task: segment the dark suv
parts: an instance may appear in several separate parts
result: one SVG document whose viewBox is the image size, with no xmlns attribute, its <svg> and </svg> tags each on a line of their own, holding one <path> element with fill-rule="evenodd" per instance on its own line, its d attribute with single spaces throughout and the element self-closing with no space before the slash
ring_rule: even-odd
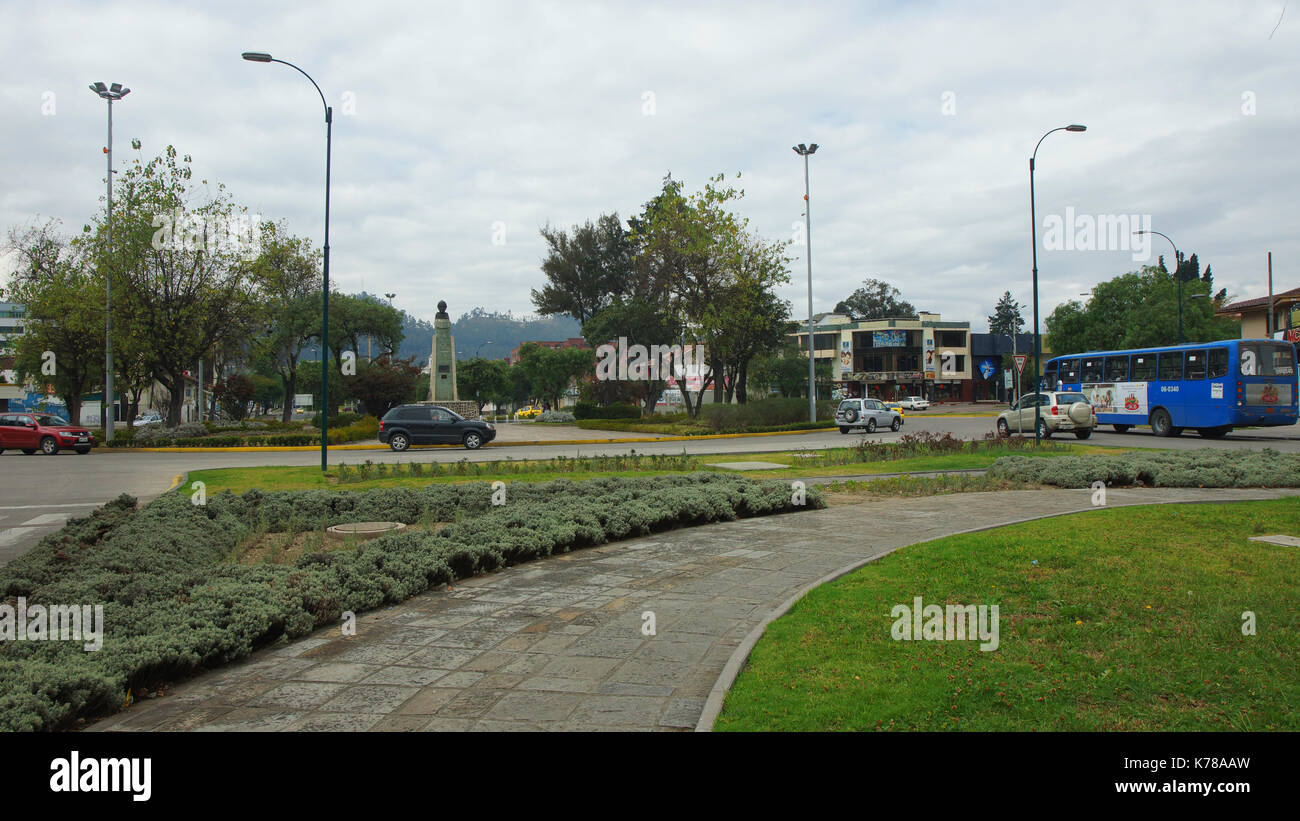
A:
<svg viewBox="0 0 1300 821">
<path fill-rule="evenodd" d="M 44 413 L 0 413 L 0 454 L 6 449 L 20 450 L 28 455 L 39 451 L 52 456 L 62 449 L 73 449 L 79 454 L 88 454 L 95 443 L 93 433 L 83 426 L 71 425 L 60 417 Z"/>
<path fill-rule="evenodd" d="M 388 444 L 393 451 L 404 451 L 412 445 L 435 444 L 463 444 L 466 449 L 476 449 L 495 438 L 496 430 L 490 423 L 466 419 L 444 407 L 425 405 L 401 405 L 392 409 L 380 420 L 378 438 L 380 442 Z"/>
</svg>

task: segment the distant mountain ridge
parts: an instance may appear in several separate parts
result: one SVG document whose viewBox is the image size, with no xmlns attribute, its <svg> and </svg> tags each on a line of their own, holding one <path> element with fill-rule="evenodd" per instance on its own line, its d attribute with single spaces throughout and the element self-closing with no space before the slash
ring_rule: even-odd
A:
<svg viewBox="0 0 1300 821">
<path fill-rule="evenodd" d="M 571 317 L 539 317 L 517 316 L 510 312 L 491 312 L 478 305 L 452 322 L 452 333 L 455 340 L 457 359 L 469 359 L 478 356 L 495 359 L 504 358 L 511 350 L 524 342 L 534 341 L 562 340 L 581 335 L 581 325 Z M 399 357 L 415 356 L 416 365 L 425 366 L 430 355 L 434 330 L 432 321 L 419 318 L 402 311 L 404 337 L 399 349 Z"/>
</svg>

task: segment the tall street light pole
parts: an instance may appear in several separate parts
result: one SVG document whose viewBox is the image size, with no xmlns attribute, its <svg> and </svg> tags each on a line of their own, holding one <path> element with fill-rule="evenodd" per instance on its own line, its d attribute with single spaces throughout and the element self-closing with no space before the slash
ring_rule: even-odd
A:
<svg viewBox="0 0 1300 821">
<path fill-rule="evenodd" d="M 808 309 L 809 313 L 808 324 L 809 350 L 809 423 L 816 423 L 815 366 L 815 342 L 813 312 L 811 268 L 810 207 L 809 186 L 809 164 L 808 157 L 816 152 L 818 144 L 805 145 L 801 143 L 792 149 L 804 158 L 805 170 L 805 232 L 808 290 Z"/>
<path fill-rule="evenodd" d="M 107 247 L 105 275 L 106 295 L 105 335 L 106 339 L 105 366 L 105 383 L 102 403 L 105 411 L 105 444 L 109 443 L 114 437 L 115 408 L 114 397 L 111 297 L 112 208 L 112 109 L 112 102 L 122 100 L 131 90 L 116 82 L 108 86 L 101 82 L 96 82 L 88 87 L 108 103 L 107 145 L 105 151 L 107 158 L 107 210 L 106 225 Z M 76 423 L 80 420 L 70 420 Z"/>
<path fill-rule="evenodd" d="M 1151 234 L 1160 236 L 1169 241 L 1175 255 L 1174 274 L 1177 284 L 1178 320 L 1178 343 L 1181 344 L 1185 341 L 1183 331 L 1183 311 L 1182 280 L 1180 275 L 1181 263 L 1181 258 L 1173 240 L 1165 234 L 1157 231 L 1139 230 L 1134 235 Z"/>
<path fill-rule="evenodd" d="M 1040 404 L 1037 398 L 1039 391 L 1041 376 L 1041 344 L 1039 318 L 1039 301 L 1036 226 L 1036 209 L 1034 185 L 1035 164 L 1037 151 L 1044 139 L 1049 135 L 1057 131 L 1082 132 L 1087 130 L 1085 125 L 1073 124 L 1068 126 L 1055 128 L 1049 131 L 1040 138 L 1030 159 L 1029 165 L 1031 192 L 1031 225 L 1033 268 L 1033 310 L 1034 332 L 1034 371 L 1033 386 L 1035 414 L 1034 426 L 1036 445 L 1041 438 L 1040 421 Z"/>
<path fill-rule="evenodd" d="M 246 52 L 241 55 L 247 61 L 266 63 L 277 62 L 294 69 L 308 79 L 317 90 L 323 104 L 327 129 L 326 175 L 325 186 L 325 229 L 323 255 L 322 315 L 321 336 L 321 423 L 321 468 L 323 472 L 327 469 L 328 457 L 328 384 L 329 378 L 327 353 L 329 346 L 328 328 L 329 324 L 329 267 L 330 255 L 329 232 L 331 151 L 332 145 L 332 108 L 328 104 L 318 84 L 304 71 L 292 63 L 274 58 L 268 53 Z"/>
</svg>

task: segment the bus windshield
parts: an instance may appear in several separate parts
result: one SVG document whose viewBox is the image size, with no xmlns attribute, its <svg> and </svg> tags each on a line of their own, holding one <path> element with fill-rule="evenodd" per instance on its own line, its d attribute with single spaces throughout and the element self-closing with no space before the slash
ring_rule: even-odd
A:
<svg viewBox="0 0 1300 821">
<path fill-rule="evenodd" d="M 1240 371 L 1242 376 L 1262 376 L 1266 377 L 1291 376 L 1295 374 L 1294 348 L 1289 344 L 1258 342 L 1242 342 L 1240 346 Z"/>
</svg>

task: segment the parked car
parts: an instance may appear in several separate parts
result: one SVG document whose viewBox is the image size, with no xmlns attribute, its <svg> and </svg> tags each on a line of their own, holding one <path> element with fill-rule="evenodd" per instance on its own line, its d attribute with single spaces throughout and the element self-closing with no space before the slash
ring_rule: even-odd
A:
<svg viewBox="0 0 1300 821">
<path fill-rule="evenodd" d="M 378 438 L 381 443 L 388 444 L 393 451 L 404 451 L 412 445 L 433 444 L 461 444 L 468 449 L 476 449 L 495 438 L 496 430 L 492 424 L 479 420 L 469 420 L 444 407 L 425 405 L 401 405 L 390 410 L 379 422 Z"/>
<path fill-rule="evenodd" d="M 95 445 L 94 436 L 88 428 L 69 424 L 67 420 L 54 415 L 39 413 L 0 413 L 0 454 L 6 449 L 20 450 L 26 454 L 34 454 L 39 450 L 46 455 L 55 455 L 62 449 L 73 449 L 79 454 L 88 454 Z"/>
<path fill-rule="evenodd" d="M 925 410 L 929 408 L 931 403 L 923 397 L 917 396 L 909 396 L 900 401 L 900 406 L 905 409 L 914 411 Z"/>
<path fill-rule="evenodd" d="M 854 427 L 864 428 L 868 433 L 873 432 L 879 427 L 888 427 L 895 432 L 901 428 L 903 421 L 901 413 L 889 409 L 878 399 L 864 398 L 844 399 L 836 410 L 835 419 L 841 433 L 846 434 Z"/>
<path fill-rule="evenodd" d="M 540 406 L 528 406 L 516 412 L 516 418 L 523 419 L 534 418 L 544 412 Z"/>
<path fill-rule="evenodd" d="M 142 413 L 136 417 L 132 424 L 133 427 L 139 427 L 156 424 L 163 424 L 166 422 L 160 412 L 151 410 Z"/>
<path fill-rule="evenodd" d="M 999 435 L 1006 436 L 1012 433 L 1034 432 L 1035 408 L 1038 407 L 1038 425 L 1040 438 L 1049 438 L 1052 433 L 1072 431 L 1078 439 L 1088 439 L 1098 424 L 1095 412 L 1083 393 L 1050 391 L 1036 394 L 1027 394 L 998 416 L 996 424 Z"/>
</svg>

